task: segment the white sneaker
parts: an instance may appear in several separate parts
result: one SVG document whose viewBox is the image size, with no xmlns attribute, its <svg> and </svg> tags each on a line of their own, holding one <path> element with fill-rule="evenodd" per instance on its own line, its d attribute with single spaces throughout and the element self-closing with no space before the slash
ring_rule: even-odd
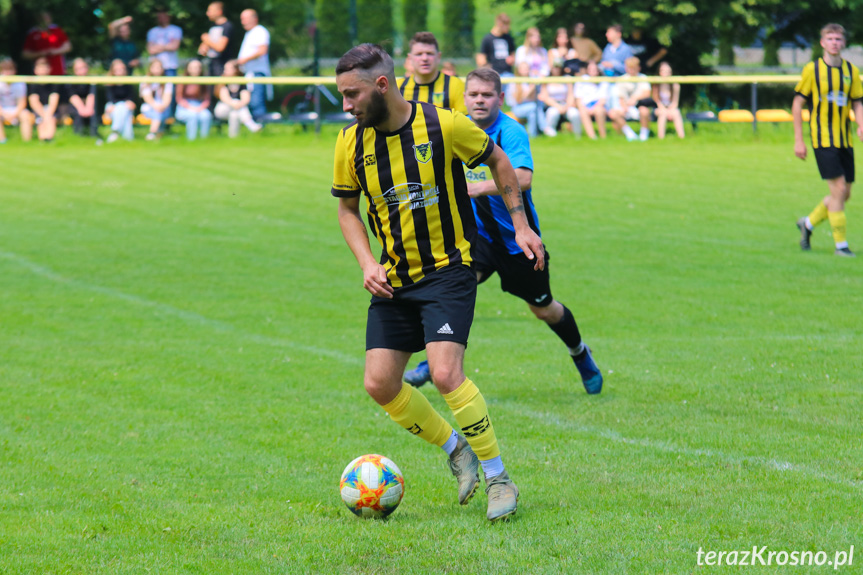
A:
<svg viewBox="0 0 863 575">
<path fill-rule="evenodd" d="M 109 144 L 116 142 L 120 137 L 120 135 L 116 132 L 111 132 L 105 141 Z"/>
<path fill-rule="evenodd" d="M 156 140 L 157 136 L 156 134 L 151 132 L 146 135 L 145 140 L 149 141 L 153 141 Z"/>
<path fill-rule="evenodd" d="M 554 129 L 550 127 L 546 127 L 543 131 L 544 134 L 549 137 L 556 137 L 558 132 Z"/>
<path fill-rule="evenodd" d="M 648 140 L 649 136 L 649 131 L 647 130 L 641 130 L 639 136 L 639 140 L 643 142 Z"/>
</svg>

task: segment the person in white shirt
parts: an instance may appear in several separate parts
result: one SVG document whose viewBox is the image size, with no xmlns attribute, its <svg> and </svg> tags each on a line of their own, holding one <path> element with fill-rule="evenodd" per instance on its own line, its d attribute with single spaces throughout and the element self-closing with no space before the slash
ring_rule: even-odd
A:
<svg viewBox="0 0 863 575">
<path fill-rule="evenodd" d="M 652 91 L 646 75 L 640 73 L 640 62 L 637 57 L 630 57 L 625 62 L 626 73 L 620 78 L 633 78 L 634 82 L 621 82 L 617 84 L 615 105 L 608 114 L 616 130 L 623 133 L 629 141 L 639 140 L 646 141 L 649 136 L 649 126 L 652 110 L 656 105 L 652 98 Z M 641 127 L 640 133 L 636 134 L 628 124 L 626 120 L 639 120 Z"/>
<path fill-rule="evenodd" d="M 147 34 L 147 50 L 149 54 L 161 61 L 166 76 L 176 76 L 179 65 L 178 50 L 184 34 L 179 27 L 171 24 L 171 16 L 164 10 L 159 10 L 156 15 L 158 25 L 150 29 Z"/>
<path fill-rule="evenodd" d="M 596 118 L 596 129 L 602 139 L 606 139 L 606 103 L 609 96 L 609 86 L 608 82 L 596 83 L 583 82 L 575 85 L 575 93 L 576 103 L 585 134 L 591 139 L 596 139 L 597 136 L 590 118 Z M 590 61 L 587 66 L 587 72 L 582 78 L 596 78 L 600 77 L 599 67 L 595 61 Z"/>
<path fill-rule="evenodd" d="M 270 33 L 258 23 L 258 16 L 255 10 L 247 9 L 241 13 L 240 19 L 242 26 L 246 32 L 242 42 L 237 60 L 238 64 L 242 67 L 247 77 L 267 77 L 271 76 L 270 64 L 268 55 L 270 42 Z M 257 122 L 266 117 L 266 99 L 272 99 L 272 85 L 250 84 L 249 88 L 251 95 L 249 106 L 251 113 Z"/>
<path fill-rule="evenodd" d="M 21 136 L 23 141 L 30 141 L 32 137 L 32 132 L 35 119 L 33 115 L 27 108 L 27 86 L 22 82 L 9 83 L 0 81 L 0 144 L 6 144 L 6 136 L 3 122 L 8 121 L 12 126 L 20 125 Z M 16 75 L 16 65 L 11 59 L 0 60 L 0 77 Z"/>
</svg>

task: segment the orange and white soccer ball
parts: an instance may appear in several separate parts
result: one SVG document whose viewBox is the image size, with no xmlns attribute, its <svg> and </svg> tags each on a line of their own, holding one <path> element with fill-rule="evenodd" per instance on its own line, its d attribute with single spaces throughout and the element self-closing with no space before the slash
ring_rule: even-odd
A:
<svg viewBox="0 0 863 575">
<path fill-rule="evenodd" d="M 378 454 L 366 454 L 355 459 L 345 468 L 340 481 L 340 495 L 347 506 L 355 515 L 365 518 L 383 518 L 392 513 L 399 506 L 404 494 L 404 479 L 400 470 L 392 460 Z"/>
</svg>

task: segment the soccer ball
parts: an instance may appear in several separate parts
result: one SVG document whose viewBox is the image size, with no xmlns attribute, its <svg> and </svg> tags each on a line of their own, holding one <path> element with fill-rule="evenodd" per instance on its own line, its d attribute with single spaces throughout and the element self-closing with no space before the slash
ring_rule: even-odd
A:
<svg viewBox="0 0 863 575">
<path fill-rule="evenodd" d="M 365 518 L 384 518 L 393 512 L 399 505 L 404 494 L 404 479 L 400 470 L 393 461 L 381 455 L 367 454 L 354 459 L 345 469 L 340 479 L 340 494 L 348 509 L 356 515 Z"/>
</svg>

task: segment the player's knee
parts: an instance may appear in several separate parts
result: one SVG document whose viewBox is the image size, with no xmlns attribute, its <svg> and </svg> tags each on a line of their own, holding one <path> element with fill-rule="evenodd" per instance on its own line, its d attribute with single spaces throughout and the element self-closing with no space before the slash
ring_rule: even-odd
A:
<svg viewBox="0 0 863 575">
<path fill-rule="evenodd" d="M 552 305 L 542 307 L 532 306 L 528 306 L 537 319 L 541 320 L 547 323 L 553 322 L 554 318 L 553 307 Z"/>
<path fill-rule="evenodd" d="M 444 363 L 438 363 L 434 365 L 430 365 L 430 372 L 432 379 L 435 384 L 442 392 L 447 393 L 455 389 L 464 381 L 465 377 L 462 367 L 450 362 Z"/>
</svg>

